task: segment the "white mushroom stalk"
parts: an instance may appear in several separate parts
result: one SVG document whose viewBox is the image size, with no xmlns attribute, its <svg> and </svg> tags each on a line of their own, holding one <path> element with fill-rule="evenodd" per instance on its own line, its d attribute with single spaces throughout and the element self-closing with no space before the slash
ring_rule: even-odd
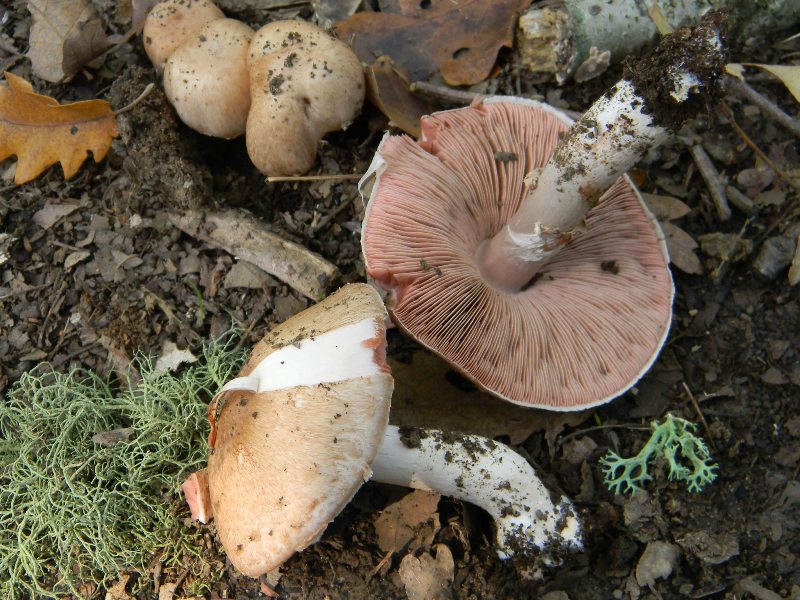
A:
<svg viewBox="0 0 800 600">
<path fill-rule="evenodd" d="M 548 564 L 555 564 L 561 552 L 578 550 L 582 547 L 580 523 L 571 502 L 563 496 L 555 503 L 551 493 L 540 480 L 533 468 L 525 459 L 506 445 L 475 435 L 448 434 L 442 431 L 418 429 L 405 430 L 389 425 L 372 465 L 374 481 L 432 491 L 476 505 L 485 510 L 495 520 L 497 552 L 502 560 L 513 556 L 538 557 Z"/>
<path fill-rule="evenodd" d="M 595 205 L 606 190 L 649 151 L 659 145 L 687 118 L 705 104 L 697 101 L 698 92 L 711 92 L 724 66 L 719 17 L 715 14 L 694 28 L 684 28 L 664 38 L 655 53 L 630 68 L 625 78 L 599 99 L 568 132 L 540 173 L 530 173 L 526 179 L 530 189 L 519 210 L 499 232 L 480 247 L 478 256 L 483 276 L 499 289 L 518 291 L 571 239 L 581 233 L 585 213 Z"/>
</svg>

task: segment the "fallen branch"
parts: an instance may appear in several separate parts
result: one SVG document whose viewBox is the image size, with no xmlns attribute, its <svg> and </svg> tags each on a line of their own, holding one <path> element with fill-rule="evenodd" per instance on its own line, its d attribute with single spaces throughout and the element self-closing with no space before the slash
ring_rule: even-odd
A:
<svg viewBox="0 0 800 600">
<path fill-rule="evenodd" d="M 338 268 L 323 258 L 300 245 L 286 240 L 268 230 L 261 222 L 242 210 L 231 209 L 220 211 L 198 211 L 188 210 L 181 214 L 171 213 L 168 218 L 172 224 L 189 235 L 242 259 L 247 260 L 309 298 L 317 301 L 325 297 L 331 286 L 339 276 Z"/>
</svg>

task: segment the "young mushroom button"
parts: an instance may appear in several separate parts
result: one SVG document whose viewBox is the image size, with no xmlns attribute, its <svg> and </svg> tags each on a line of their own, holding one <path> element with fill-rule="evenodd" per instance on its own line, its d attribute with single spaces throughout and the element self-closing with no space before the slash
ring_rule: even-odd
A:
<svg viewBox="0 0 800 600">
<path fill-rule="evenodd" d="M 164 87 L 167 97 L 183 122 L 193 129 L 206 135 L 228 139 L 234 138 L 244 134 L 249 109 L 251 104 L 246 59 L 248 46 L 254 32 L 250 27 L 238 20 L 224 18 L 211 21 L 196 34 L 183 42 L 167 59 L 164 71 Z"/>
<path fill-rule="evenodd" d="M 364 75 L 359 59 L 347 44 L 333 37 L 322 29 L 303 21 L 288 20 L 270 23 L 257 31 L 251 42 L 248 57 L 252 106 L 248 117 L 246 139 L 249 156 L 257 168 L 266 175 L 275 176 L 301 174 L 313 167 L 319 142 L 326 133 L 346 128 L 360 112 L 365 94 Z"/>
<path fill-rule="evenodd" d="M 385 310 L 377 292 L 367 284 L 351 284 L 273 329 L 256 347 L 239 377 L 225 384 L 209 408 L 212 429 L 207 479 L 202 472 L 191 477 L 183 487 L 195 518 L 215 518 L 218 534 L 234 567 L 253 578 L 276 568 L 296 552 L 317 540 L 327 525 L 351 499 L 360 485 L 374 474 L 376 480 L 435 491 L 482 506 L 496 521 L 498 555 L 540 559 L 546 564 L 556 561 L 561 552 L 580 548 L 580 526 L 571 503 L 563 497 L 555 500 L 538 478 L 532 467 L 509 447 L 475 436 L 449 436 L 440 432 L 416 430 L 411 441 L 399 428 L 387 425 L 393 382 L 385 361 Z"/>
<path fill-rule="evenodd" d="M 142 33 L 144 42 L 145 51 L 159 74 L 163 71 L 165 62 L 175 49 L 187 39 L 196 36 L 205 25 L 211 21 L 225 17 L 224 13 L 210 0 L 164 0 L 153 7 L 146 17 Z"/>
</svg>

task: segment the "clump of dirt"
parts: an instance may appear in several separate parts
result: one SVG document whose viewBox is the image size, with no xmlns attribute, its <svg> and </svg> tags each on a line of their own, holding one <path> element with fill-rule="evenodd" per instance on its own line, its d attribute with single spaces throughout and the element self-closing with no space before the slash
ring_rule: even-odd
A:
<svg viewBox="0 0 800 600">
<path fill-rule="evenodd" d="M 708 112 L 717 102 L 721 94 L 720 80 L 723 74 L 726 61 L 728 11 L 720 9 L 706 14 L 698 25 L 683 27 L 664 37 L 655 49 L 642 58 L 628 58 L 624 64 L 624 77 L 633 83 L 638 94 L 645 100 L 643 111 L 654 116 L 656 123 L 675 132 L 689 119 L 703 111 Z M 683 83 L 675 78 L 678 73 L 689 73 L 698 78 L 698 85 L 683 102 L 674 101 L 672 94 L 679 92 L 675 86 Z"/>
</svg>

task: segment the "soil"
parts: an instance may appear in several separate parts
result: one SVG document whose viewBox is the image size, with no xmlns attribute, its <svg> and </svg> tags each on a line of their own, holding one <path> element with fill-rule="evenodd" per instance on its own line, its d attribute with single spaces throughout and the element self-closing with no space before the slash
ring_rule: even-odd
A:
<svg viewBox="0 0 800 600">
<path fill-rule="evenodd" d="M 282 598 L 407 598 L 400 567 L 407 550 L 417 557 L 452 553 L 453 571 L 443 570 L 437 598 L 535 598 L 584 600 L 618 598 L 800 598 L 800 481 L 800 288 L 787 285 L 785 257 L 766 276 L 755 269 L 767 246 L 798 223 L 797 190 L 768 169 L 755 170 L 756 156 L 717 108 L 712 107 L 631 174 L 644 192 L 679 198 L 692 209 L 675 224 L 703 243 L 698 252 L 705 272 L 691 276 L 673 268 L 676 290 L 672 331 L 656 364 L 632 391 L 600 408 L 530 432 L 515 447 L 533 462 L 549 486 L 572 496 L 585 526 L 585 550 L 540 573 L 496 558 L 490 519 L 477 508 L 444 498 L 438 503 L 433 534 L 412 548 L 389 554 L 380 546 L 374 525 L 380 514 L 407 491 L 373 483 L 366 484 L 318 542 L 287 562 L 272 583 Z M 74 179 L 65 182 L 58 166 L 29 184 L 0 183 L 0 261 L 0 393 L 42 360 L 61 370 L 80 365 L 106 373 L 128 370 L 135 351 L 159 354 L 167 341 L 189 349 L 237 324 L 249 345 L 311 302 L 284 283 L 173 227 L 167 213 L 188 208 L 234 207 L 248 210 L 275 232 L 322 255 L 342 271 L 340 282 L 365 280 L 359 245 L 359 224 L 363 210 L 352 180 L 270 184 L 249 164 L 242 140 L 222 141 L 203 137 L 180 124 L 159 89 L 119 121 L 122 135 L 101 164 L 89 160 Z M 719 478 L 700 493 L 689 493 L 682 483 L 669 481 L 662 463 L 653 466 L 654 480 L 635 496 L 615 496 L 606 489 L 598 460 L 609 448 L 627 457 L 636 453 L 649 438 L 647 424 L 669 412 L 697 423 L 719 467 Z M 67 84 L 49 85 L 32 77 L 21 53 L 27 46 L 30 17 L 22 1 L 3 9 L 2 67 L 33 81 L 36 90 L 64 101 L 101 97 L 120 108 L 157 79 L 137 39 L 118 48 Z M 501 55 L 494 76 L 473 91 L 542 97 L 562 107 L 581 112 L 621 74 L 618 68 L 582 85 L 534 82 L 509 50 Z M 387 122 L 369 106 L 346 132 L 329 135 L 320 149 L 314 174 L 364 173 Z M 724 98 L 740 126 L 785 174 L 798 173 L 797 139 L 737 96 Z M 756 203 L 753 215 L 734 208 L 732 219 L 721 222 L 683 141 L 700 140 L 723 176 Z M 212 585 L 208 598 L 246 598 L 262 596 L 261 584 L 227 569 Z M 787 63 L 796 43 L 785 50 L 758 46 L 736 50 L 737 62 Z M 757 77 L 751 82 L 762 93 L 796 115 L 798 105 L 775 80 Z M 248 18 L 310 17 L 309 6 L 282 11 L 229 10 L 230 16 Z M 395 330 L 390 333 L 390 355 L 400 360 L 420 350 Z M 99 3 L 109 27 L 126 30 L 112 3 Z M 181 569 L 165 569 L 160 581 L 177 581 Z M 738 242 L 735 251 L 719 252 L 719 240 Z M 210 542 L 208 551 L 225 564 L 219 545 Z M 55 207 L 63 209 L 50 223 L 41 219 Z M 140 598 L 158 596 L 152 586 Z M 7 175 L 14 159 L 0 164 Z"/>
</svg>

